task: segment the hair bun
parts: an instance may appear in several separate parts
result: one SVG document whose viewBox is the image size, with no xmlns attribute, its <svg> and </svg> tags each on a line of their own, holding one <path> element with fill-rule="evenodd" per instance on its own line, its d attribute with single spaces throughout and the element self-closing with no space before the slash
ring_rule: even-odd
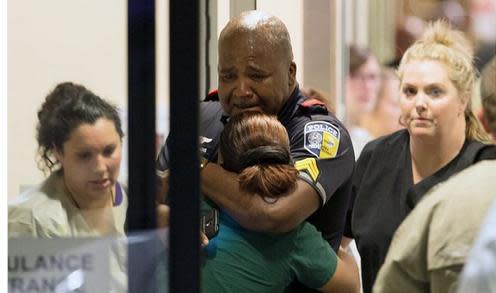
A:
<svg viewBox="0 0 496 293">
<path fill-rule="evenodd" d="M 473 46 L 464 35 L 462 32 L 452 29 L 450 24 L 444 20 L 439 20 L 430 24 L 419 41 L 426 44 L 437 44 L 445 46 L 458 51 L 472 58 L 474 54 L 474 50 Z"/>
</svg>

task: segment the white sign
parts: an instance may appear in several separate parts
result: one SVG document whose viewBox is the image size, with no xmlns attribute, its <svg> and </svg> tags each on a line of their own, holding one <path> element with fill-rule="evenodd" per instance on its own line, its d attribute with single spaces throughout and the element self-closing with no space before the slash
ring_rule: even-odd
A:
<svg viewBox="0 0 496 293">
<path fill-rule="evenodd" d="M 109 243 L 105 238 L 61 238 L 57 239 L 13 238 L 8 241 L 8 292 L 12 293 L 51 292 L 57 293 L 66 292 L 110 292 Z"/>
</svg>

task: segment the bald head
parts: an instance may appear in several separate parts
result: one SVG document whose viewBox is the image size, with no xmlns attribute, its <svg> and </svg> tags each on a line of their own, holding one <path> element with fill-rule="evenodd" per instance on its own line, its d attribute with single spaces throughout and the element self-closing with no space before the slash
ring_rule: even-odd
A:
<svg viewBox="0 0 496 293">
<path fill-rule="evenodd" d="M 278 18 L 265 12 L 257 11 L 248 11 L 230 20 L 220 35 L 218 49 L 218 66 L 219 80 L 218 91 L 221 104 L 225 112 L 230 115 L 249 110 L 257 110 L 270 115 L 276 115 L 281 109 L 297 86 L 296 79 L 296 64 L 294 63 L 289 34 L 285 26 Z"/>
<path fill-rule="evenodd" d="M 293 62 L 293 56 L 290 37 L 285 24 L 279 19 L 270 13 L 254 10 L 252 11 L 247 11 L 231 19 L 224 28 L 221 33 L 219 39 L 219 49 L 228 40 L 244 38 L 249 38 L 252 42 L 251 46 L 261 47 L 274 54 L 273 57 L 280 57 L 282 61 L 289 62 Z"/>
</svg>

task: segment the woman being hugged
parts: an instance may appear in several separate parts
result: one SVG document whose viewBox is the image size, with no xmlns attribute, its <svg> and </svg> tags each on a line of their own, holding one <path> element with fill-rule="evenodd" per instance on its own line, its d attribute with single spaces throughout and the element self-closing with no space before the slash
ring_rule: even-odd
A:
<svg viewBox="0 0 496 293">
<path fill-rule="evenodd" d="M 305 222 L 286 234 L 271 234 L 247 230 L 242 227 L 224 211 L 220 210 L 220 225 L 218 235 L 210 240 L 204 250 L 206 254 L 205 264 L 202 268 L 202 278 L 203 292 L 283 292 L 290 283 L 297 280 L 308 287 L 324 292 L 359 292 L 358 271 L 352 257 L 340 250 L 338 256 L 313 225 Z M 220 140 L 219 161 L 225 169 L 239 174 L 238 178 L 240 190 L 247 191 L 263 197 L 268 205 L 281 199 L 296 186 L 298 172 L 292 163 L 287 132 L 282 124 L 276 118 L 257 112 L 243 112 L 230 118 L 222 132 Z"/>
<path fill-rule="evenodd" d="M 121 146 L 123 134 L 117 109 L 82 86 L 71 83 L 62 83 L 57 86 L 46 98 L 38 113 L 37 137 L 41 169 L 51 174 L 42 184 L 21 194 L 15 201 L 9 204 L 8 229 L 9 237 L 30 236 L 45 238 L 110 235 L 124 235 L 124 225 L 127 206 L 127 197 L 117 181 L 121 159 Z"/>
<path fill-rule="evenodd" d="M 394 232 L 408 214 L 431 187 L 478 161 L 482 153 L 493 146 L 484 145 L 490 140 L 471 110 L 471 97 L 474 86 L 475 72 L 473 65 L 473 54 L 470 44 L 460 32 L 452 30 L 445 22 L 439 21 L 431 25 L 424 35 L 405 52 L 398 69 L 400 89 L 401 124 L 407 128 L 371 142 L 365 147 L 358 161 L 353 181 L 354 205 L 345 235 L 355 238 L 362 260 L 362 273 L 364 292 L 370 292 L 378 271 L 384 260 Z"/>
</svg>

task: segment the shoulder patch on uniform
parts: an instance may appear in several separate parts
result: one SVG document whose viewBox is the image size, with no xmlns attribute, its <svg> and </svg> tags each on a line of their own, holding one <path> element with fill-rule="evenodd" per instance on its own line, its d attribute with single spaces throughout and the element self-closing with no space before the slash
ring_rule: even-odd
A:
<svg viewBox="0 0 496 293">
<path fill-rule="evenodd" d="M 304 128 L 304 148 L 317 157 L 322 159 L 333 158 L 337 155 L 340 139 L 340 133 L 339 129 L 335 126 L 328 122 L 322 121 L 314 121 L 306 124 Z"/>
<path fill-rule="evenodd" d="M 294 167 L 299 171 L 303 171 L 307 173 L 315 183 L 317 179 L 320 172 L 317 166 L 316 159 L 314 158 L 308 158 L 301 160 L 297 161 L 294 163 Z"/>
</svg>

